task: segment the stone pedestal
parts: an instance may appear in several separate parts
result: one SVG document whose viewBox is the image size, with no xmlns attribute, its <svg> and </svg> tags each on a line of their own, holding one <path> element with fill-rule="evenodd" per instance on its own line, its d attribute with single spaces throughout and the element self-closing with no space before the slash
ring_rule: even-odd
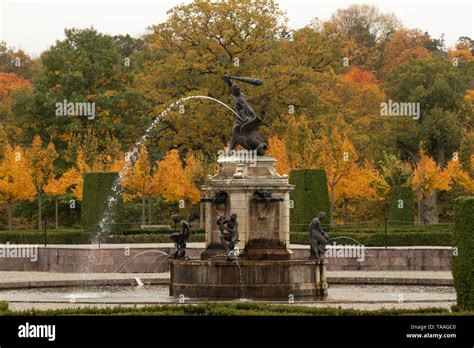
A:
<svg viewBox="0 0 474 348">
<path fill-rule="evenodd" d="M 299 296 L 311 296 L 322 297 L 327 294 L 326 271 L 326 261 L 310 259 L 298 260 L 292 258 L 292 253 L 289 248 L 289 193 L 294 187 L 288 183 L 288 178 L 277 173 L 274 167 L 275 159 L 271 157 L 258 157 L 256 162 L 242 161 L 236 157 L 219 159 L 220 168 L 217 174 L 209 178 L 206 185 L 202 186 L 202 201 L 205 205 L 206 250 L 201 254 L 201 260 L 170 260 L 170 295 L 197 298 L 251 298 L 286 299 Z M 237 214 L 239 241 L 237 248 L 242 252 L 235 261 L 226 260 L 225 249 L 221 242 L 219 227 L 216 222 L 220 216 L 227 218 L 233 213 Z"/>
<path fill-rule="evenodd" d="M 170 261 L 170 296 L 183 296 L 193 298 L 229 298 L 262 298 L 288 300 L 290 296 L 295 297 L 306 296 L 323 297 L 327 295 L 327 287 L 325 269 L 325 260 L 306 260 L 268 261 L 242 261 L 236 262 L 203 260 L 174 260 Z"/>
<path fill-rule="evenodd" d="M 220 239 L 220 232 L 216 222 L 219 216 L 229 217 L 233 213 L 237 214 L 237 218 L 240 241 L 236 247 L 244 253 L 240 257 L 249 260 L 287 260 L 291 258 L 291 252 L 289 248 L 289 193 L 293 186 L 288 183 L 288 177 L 277 173 L 274 167 L 275 159 L 271 157 L 255 157 L 252 162 L 235 157 L 225 157 L 218 160 L 220 167 L 219 172 L 210 178 L 202 188 L 203 199 L 205 206 L 206 251 L 202 255 L 202 259 L 212 259 L 224 256 L 225 250 Z"/>
</svg>

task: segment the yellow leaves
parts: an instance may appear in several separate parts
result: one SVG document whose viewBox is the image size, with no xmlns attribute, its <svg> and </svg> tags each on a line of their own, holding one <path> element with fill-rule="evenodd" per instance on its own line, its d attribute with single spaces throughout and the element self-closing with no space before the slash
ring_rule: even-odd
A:
<svg viewBox="0 0 474 348">
<path fill-rule="evenodd" d="M 44 192 L 49 195 L 54 196 L 58 196 L 66 194 L 67 190 L 71 187 L 80 184 L 82 184 L 82 180 L 80 180 L 78 171 L 74 168 L 69 168 L 60 178 L 56 179 L 55 177 L 51 177 L 48 182 L 44 187 Z"/>
<path fill-rule="evenodd" d="M 452 183 L 456 182 L 460 185 L 467 191 L 474 194 L 474 179 L 471 178 L 468 172 L 462 170 L 461 166 L 459 161 L 452 159 L 448 164 L 443 172 L 444 178 L 450 178 Z M 471 172 L 474 168 L 474 154 L 471 157 Z"/>
<path fill-rule="evenodd" d="M 469 49 L 459 49 L 455 50 L 452 50 L 448 51 L 448 55 L 450 59 L 456 58 L 461 59 L 466 59 L 470 60 L 474 59 L 474 57 Z"/>
<path fill-rule="evenodd" d="M 285 143 L 280 139 L 276 136 L 269 137 L 268 144 L 269 148 L 268 155 L 273 156 L 276 160 L 276 169 L 279 174 L 290 174 L 291 168 Z"/>
<path fill-rule="evenodd" d="M 422 149 L 420 151 L 420 158 L 413 173 L 412 184 L 414 190 L 420 193 L 423 197 L 427 197 L 437 190 L 449 190 L 453 179 L 454 171 L 452 160 L 444 171 L 443 171 L 429 155 Z"/>
<path fill-rule="evenodd" d="M 343 176 L 335 188 L 335 200 L 343 199 L 347 200 L 350 199 L 365 199 L 378 200 L 383 198 L 387 193 L 389 188 L 382 176 L 370 162 L 366 162 L 361 166 L 354 163 L 351 168 L 350 175 Z"/>
<path fill-rule="evenodd" d="M 356 67 L 352 67 L 349 73 L 344 74 L 343 77 L 347 79 L 363 86 L 376 87 L 375 77 L 371 72 L 367 71 L 361 69 Z"/>
<path fill-rule="evenodd" d="M 285 142 L 287 149 L 288 160 L 290 163 L 292 168 L 297 169 L 310 168 L 314 168 L 314 153 L 315 155 L 314 147 L 315 143 L 314 142 L 315 135 L 311 128 L 309 120 L 303 115 L 301 116 L 296 116 L 289 118 L 288 125 L 285 136 Z"/>
<path fill-rule="evenodd" d="M 55 70 L 54 73 L 55 76 L 60 76 L 61 75 L 61 71 L 59 70 Z"/>
<path fill-rule="evenodd" d="M 319 168 L 325 169 L 326 171 L 329 186 L 334 187 L 342 177 L 350 173 L 359 157 L 354 146 L 348 137 L 340 132 L 337 127 L 333 127 L 329 136 L 325 135 L 320 139 L 316 143 L 317 158 L 316 162 Z"/>
<path fill-rule="evenodd" d="M 27 88 L 25 89 L 31 90 L 31 84 L 29 81 L 22 78 L 13 73 L 6 73 L 0 72 L 0 105 L 9 103 L 11 100 L 11 94 L 16 91 L 20 89 Z"/>
<path fill-rule="evenodd" d="M 198 202 L 200 196 L 199 191 L 192 183 L 190 178 L 188 177 L 180 159 L 178 151 L 174 149 L 167 152 L 163 160 L 157 162 L 152 180 L 152 190 L 154 195 L 162 195 L 166 201 L 188 200 L 194 203 Z M 192 167 L 189 171 L 191 172 Z"/>
<path fill-rule="evenodd" d="M 13 148 L 7 143 L 3 158 L 0 164 L 0 202 L 5 203 L 12 203 L 19 200 L 33 200 L 35 196 L 36 192 L 30 172 L 31 172 L 28 162 L 21 147 L 17 146 Z"/>
<path fill-rule="evenodd" d="M 54 173 L 54 162 L 58 156 L 53 143 L 49 143 L 45 150 L 42 146 L 42 141 L 39 136 L 35 136 L 33 140 L 31 149 L 29 150 L 27 155 L 30 163 L 31 168 L 31 172 L 33 183 L 38 191 L 42 190 L 43 186 L 45 185 L 49 178 L 52 173 Z"/>
<path fill-rule="evenodd" d="M 138 157 L 134 165 L 124 177 L 123 184 L 130 192 L 124 195 L 124 200 L 129 200 L 136 197 L 141 197 L 146 196 L 151 194 L 151 167 L 150 162 L 148 156 L 148 152 L 145 146 L 142 146 L 139 153 Z"/>
</svg>

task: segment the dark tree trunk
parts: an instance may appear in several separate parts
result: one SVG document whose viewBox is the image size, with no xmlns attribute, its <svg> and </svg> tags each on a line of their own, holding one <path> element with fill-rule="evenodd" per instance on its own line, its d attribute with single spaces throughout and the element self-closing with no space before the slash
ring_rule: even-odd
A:
<svg viewBox="0 0 474 348">
<path fill-rule="evenodd" d="M 335 207 L 334 196 L 334 187 L 332 186 L 330 186 L 330 221 L 333 221 L 334 205 Z"/>
<path fill-rule="evenodd" d="M 434 224 L 438 223 L 437 204 L 437 194 L 435 190 L 432 194 L 427 197 L 423 199 L 422 203 L 423 221 L 421 222 L 429 224 Z"/>
<path fill-rule="evenodd" d="M 41 203 L 42 199 L 41 194 L 41 190 L 39 190 L 37 191 L 38 201 L 38 230 L 41 230 L 42 226 L 42 205 Z"/>
<path fill-rule="evenodd" d="M 348 208 L 348 200 L 349 199 L 345 198 L 343 200 L 343 218 L 345 223 L 347 223 L 349 219 Z"/>
<path fill-rule="evenodd" d="M 153 202 L 152 197 L 147 198 L 149 199 L 148 210 L 148 224 L 151 225 L 152 225 L 152 204 Z"/>
<path fill-rule="evenodd" d="M 54 198 L 55 202 L 55 224 L 57 230 L 58 228 L 58 197 L 56 197 Z"/>
<path fill-rule="evenodd" d="M 12 230 L 12 205 L 11 203 L 7 203 L 7 211 L 8 225 L 8 229 L 11 230 Z"/>
<path fill-rule="evenodd" d="M 146 200 L 145 196 L 142 196 L 142 214 L 141 221 L 142 225 L 145 225 L 146 223 L 145 206 L 146 208 Z"/>
</svg>

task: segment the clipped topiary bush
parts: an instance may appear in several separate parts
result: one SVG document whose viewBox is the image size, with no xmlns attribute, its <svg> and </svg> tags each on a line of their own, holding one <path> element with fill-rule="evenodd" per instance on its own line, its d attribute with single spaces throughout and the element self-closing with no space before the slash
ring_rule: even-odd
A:
<svg viewBox="0 0 474 348">
<path fill-rule="evenodd" d="M 100 173 L 87 173 L 84 175 L 83 192 L 83 196 L 81 212 L 81 220 L 85 231 L 94 235 L 98 235 L 121 234 L 123 227 L 123 201 L 121 197 L 120 186 L 118 183 L 119 177 L 119 173 L 107 172 Z"/>
<path fill-rule="evenodd" d="M 289 183 L 295 185 L 295 188 L 290 195 L 294 202 L 294 208 L 290 210 L 290 221 L 292 226 L 292 230 L 306 231 L 311 220 L 316 217 L 319 211 L 323 211 L 328 213 L 322 222 L 328 232 L 330 224 L 329 212 L 330 208 L 326 174 L 324 170 L 314 169 L 302 169 L 300 170 L 292 170 L 290 173 Z"/>
<path fill-rule="evenodd" d="M 415 216 L 415 204 L 414 195 L 411 187 L 393 187 L 390 198 L 390 203 L 388 215 L 389 225 L 403 224 L 413 224 Z"/>
<path fill-rule="evenodd" d="M 474 310 L 474 252 L 473 248 L 474 244 L 474 197 L 460 197 L 455 200 L 454 217 L 454 227 L 453 244 L 457 249 L 453 257 L 452 269 L 454 284 L 457 295 L 457 304 L 461 309 L 470 310 Z"/>
</svg>

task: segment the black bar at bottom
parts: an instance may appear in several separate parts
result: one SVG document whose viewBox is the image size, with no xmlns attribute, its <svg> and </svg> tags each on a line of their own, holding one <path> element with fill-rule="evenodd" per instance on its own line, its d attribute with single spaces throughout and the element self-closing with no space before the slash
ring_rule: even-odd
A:
<svg viewBox="0 0 474 348">
<path fill-rule="evenodd" d="M 15 316 L 2 316 L 0 320 L 0 348 L 19 346 L 50 346 L 71 344 L 80 345 L 114 345 L 127 344 L 133 347 L 149 344 L 215 345 L 225 345 L 245 342 L 260 345 L 282 345 L 311 344 L 314 348 L 318 345 L 358 345 L 362 344 L 385 345 L 401 345 L 430 346 L 443 345 L 472 347 L 474 340 L 474 321 L 472 316 L 345 316 L 291 317 L 231 317 L 199 316 L 176 317 L 138 316 L 134 317 L 118 316 L 67 316 L 63 317 Z M 31 325 L 55 325 L 55 336 L 54 341 L 43 338 L 19 338 L 19 327 L 26 324 Z"/>
</svg>

